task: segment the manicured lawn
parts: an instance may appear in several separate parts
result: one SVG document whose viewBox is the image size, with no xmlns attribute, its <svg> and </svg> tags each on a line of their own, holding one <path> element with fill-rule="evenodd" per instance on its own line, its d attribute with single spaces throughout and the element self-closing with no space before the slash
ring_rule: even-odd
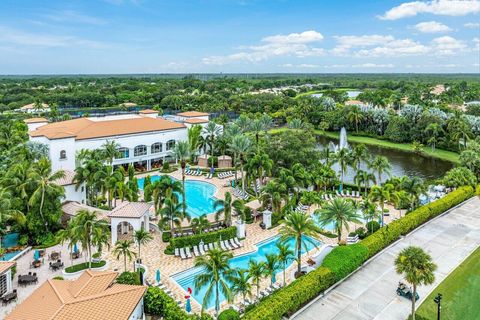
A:
<svg viewBox="0 0 480 320">
<path fill-rule="evenodd" d="M 480 248 L 477 248 L 470 256 L 447 277 L 427 298 L 418 309 L 417 314 L 427 319 L 435 320 L 437 313 L 437 306 L 433 300 L 438 293 L 443 294 L 441 320 L 461 320 L 480 319 L 480 306 L 479 302 L 480 284 Z"/>
<path fill-rule="evenodd" d="M 80 271 L 86 269 L 88 269 L 88 262 L 84 262 L 86 263 L 77 264 L 66 268 L 65 271 L 66 272 L 68 273 L 72 273 Z M 99 262 L 92 262 L 91 264 L 91 268 L 97 268 L 102 267 L 107 263 L 105 262 L 107 261 L 103 260 Z"/>
</svg>

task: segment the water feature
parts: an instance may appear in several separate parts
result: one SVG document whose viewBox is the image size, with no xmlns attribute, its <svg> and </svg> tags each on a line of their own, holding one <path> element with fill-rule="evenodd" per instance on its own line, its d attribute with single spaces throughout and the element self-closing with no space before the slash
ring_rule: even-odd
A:
<svg viewBox="0 0 480 320">
<path fill-rule="evenodd" d="M 5 249 L 6 249 L 18 246 L 19 234 L 20 233 L 8 233 L 1 238 L 1 247 Z M 19 253 L 22 251 L 20 250 L 15 250 L 11 251 L 9 250 L 8 252 L 0 256 L 0 261 L 8 261 L 14 257 Z"/>
<path fill-rule="evenodd" d="M 346 90 L 347 96 L 351 99 L 355 99 L 358 95 L 362 93 L 362 91 L 352 90 L 348 90 L 347 92 Z"/>
</svg>

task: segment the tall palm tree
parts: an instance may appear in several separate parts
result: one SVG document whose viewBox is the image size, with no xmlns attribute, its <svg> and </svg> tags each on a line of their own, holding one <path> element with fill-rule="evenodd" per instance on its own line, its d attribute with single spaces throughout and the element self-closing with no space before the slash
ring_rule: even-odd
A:
<svg viewBox="0 0 480 320">
<path fill-rule="evenodd" d="M 119 156 L 119 152 L 118 150 L 120 146 L 115 140 L 108 140 L 101 146 L 101 151 L 103 155 L 107 161 L 108 165 L 112 165 L 114 159 L 118 157 Z"/>
<path fill-rule="evenodd" d="M 127 257 L 130 262 L 136 255 L 136 254 L 131 248 L 134 242 L 132 240 L 128 240 L 124 239 L 126 240 L 118 240 L 114 248 L 113 253 L 116 257 L 117 261 L 122 255 L 124 259 L 124 267 L 125 273 L 127 270 Z"/>
<path fill-rule="evenodd" d="M 0 186 L 0 250 L 1 248 L 1 238 L 2 232 L 3 222 L 9 220 L 16 220 L 17 224 L 22 225 L 26 222 L 25 217 L 21 211 L 12 208 L 12 193 L 6 188 Z"/>
<path fill-rule="evenodd" d="M 367 162 L 368 164 L 369 155 L 369 151 L 367 147 L 363 144 L 359 144 L 355 146 L 354 146 L 351 152 L 351 158 L 352 166 L 356 169 L 357 173 L 360 171 L 360 166 L 362 162 Z"/>
<path fill-rule="evenodd" d="M 267 205 L 268 203 L 271 207 L 273 212 L 278 213 L 280 213 L 281 209 L 282 197 L 279 191 L 279 187 L 277 182 L 274 180 L 268 182 L 264 188 L 263 187 L 261 191 L 260 202 L 261 200 L 263 206 Z"/>
<path fill-rule="evenodd" d="M 394 185 L 388 183 L 381 186 L 376 185 L 372 187 L 372 188 L 369 195 L 369 199 L 375 202 L 377 202 L 381 209 L 381 223 L 383 227 L 384 225 L 384 210 L 385 202 L 389 202 L 395 200 L 397 196 L 395 193 Z"/>
<path fill-rule="evenodd" d="M 416 177 L 404 179 L 402 183 L 401 184 L 401 189 L 405 190 L 406 192 L 412 196 L 411 199 L 411 206 L 410 210 L 413 210 L 418 205 L 420 196 L 425 193 L 426 193 L 427 189 L 427 187 L 423 180 L 421 178 L 414 176 Z"/>
<path fill-rule="evenodd" d="M 217 317 L 220 309 L 220 291 L 227 299 L 227 301 L 231 302 L 233 298 L 230 284 L 233 280 L 234 271 L 229 264 L 229 260 L 234 256 L 230 252 L 217 249 L 213 249 L 208 251 L 205 255 L 197 257 L 194 264 L 196 268 L 200 268 L 202 272 L 196 275 L 194 280 L 195 290 L 199 290 L 207 285 L 207 289 L 202 302 L 202 311 L 213 297 L 215 300 L 215 313 Z"/>
<path fill-rule="evenodd" d="M 181 162 L 182 182 L 182 207 L 183 213 L 185 216 L 186 212 L 186 203 L 185 180 L 185 175 L 186 161 L 188 158 L 190 154 L 189 147 L 189 145 L 187 141 L 179 141 L 175 146 L 173 150 L 174 158 L 175 156 L 176 160 Z"/>
<path fill-rule="evenodd" d="M 247 296 L 251 296 L 252 286 L 250 282 L 250 276 L 247 269 L 235 269 L 232 280 L 231 287 L 232 294 L 235 295 L 241 294 L 243 298 L 243 303 L 245 306 L 246 302 L 246 298 Z"/>
<path fill-rule="evenodd" d="M 95 246 L 100 253 L 104 244 L 108 246 L 109 243 L 110 227 L 107 221 L 101 219 L 97 219 L 97 212 L 91 212 L 87 210 L 79 210 L 74 218 L 68 223 L 72 223 L 71 230 L 73 237 L 81 243 L 82 249 L 87 251 L 89 266 L 91 269 L 92 246 Z"/>
<path fill-rule="evenodd" d="M 178 203 L 174 198 L 166 198 L 165 200 L 164 207 L 160 211 L 160 218 L 159 226 L 162 230 L 168 224 L 170 229 L 173 233 L 175 227 L 181 227 L 182 222 L 185 217 L 182 211 L 182 204 Z"/>
<path fill-rule="evenodd" d="M 430 143 L 432 147 L 432 151 L 435 151 L 435 147 L 439 136 L 444 133 L 444 132 L 441 126 L 437 123 L 430 123 L 425 129 L 425 133 L 428 137 L 428 142 Z"/>
<path fill-rule="evenodd" d="M 200 147 L 200 139 L 202 131 L 202 126 L 198 125 L 194 125 L 188 129 L 187 135 L 188 139 L 189 153 L 192 160 L 192 161 L 196 161 L 196 156 Z"/>
<path fill-rule="evenodd" d="M 64 178 L 65 174 L 63 170 L 56 171 L 55 173 L 52 173 L 50 159 L 43 157 L 38 162 L 31 166 L 27 176 L 34 186 L 34 190 L 29 200 L 30 207 L 39 202 L 39 214 L 44 223 L 46 232 L 48 233 L 48 222 L 44 216 L 43 209 L 45 202 L 45 197 L 47 193 L 55 192 L 59 194 L 63 194 L 63 189 L 64 188 L 54 183 L 59 179 Z"/>
<path fill-rule="evenodd" d="M 260 281 L 264 278 L 265 274 L 265 262 L 261 261 L 257 261 L 252 259 L 249 260 L 248 268 L 248 272 L 251 279 L 254 284 L 255 284 L 256 288 L 256 295 L 259 299 Z"/>
<path fill-rule="evenodd" d="M 268 155 L 269 154 L 263 153 L 256 153 L 249 161 L 250 165 L 255 168 L 256 168 L 257 172 L 257 176 L 260 180 L 260 185 L 263 185 L 263 179 L 265 175 L 266 174 L 270 174 L 273 167 L 273 162 Z"/>
<path fill-rule="evenodd" d="M 107 165 L 102 167 L 94 174 L 94 178 L 98 186 L 99 185 L 103 195 L 108 191 L 108 206 L 111 208 L 113 204 L 113 199 L 115 199 L 116 191 L 119 182 L 124 182 L 124 172 L 123 167 L 119 167 L 115 169 L 111 165 Z"/>
<path fill-rule="evenodd" d="M 200 216 L 192 219 L 191 225 L 195 233 L 200 234 L 204 232 L 204 230 L 208 229 L 209 228 L 211 224 L 209 220 L 206 218 L 206 214 L 204 214 Z"/>
<path fill-rule="evenodd" d="M 259 148 L 259 138 L 260 134 L 264 129 L 264 125 L 260 119 L 256 119 L 250 123 L 250 131 L 254 134 L 255 138 L 256 145 L 257 147 L 257 151 Z"/>
<path fill-rule="evenodd" d="M 333 223 L 337 233 L 338 237 L 338 242 L 340 242 L 343 228 L 349 229 L 349 223 L 361 223 L 360 218 L 351 202 L 346 199 L 340 198 L 335 198 L 334 200 L 326 204 L 320 209 L 315 211 L 315 213 L 318 217 L 321 226 L 324 226 L 328 224 Z"/>
<path fill-rule="evenodd" d="M 244 158 L 245 156 L 249 151 L 251 147 L 251 140 L 247 137 L 243 135 L 240 135 L 233 137 L 230 145 L 230 149 L 236 154 L 238 155 L 239 159 L 241 172 L 242 188 L 243 193 L 245 194 L 245 187 L 244 166 L 243 168 L 244 162 Z"/>
<path fill-rule="evenodd" d="M 363 185 L 364 189 L 365 195 L 368 195 L 368 190 L 370 183 L 375 181 L 375 177 L 374 174 L 368 172 L 363 170 L 359 170 L 355 176 L 354 180 L 360 190 L 360 186 Z"/>
<path fill-rule="evenodd" d="M 377 172 L 378 174 L 378 181 L 376 177 L 375 183 L 378 185 L 381 183 L 383 173 L 387 173 L 389 175 L 391 171 L 391 166 L 388 160 L 389 159 L 384 156 L 376 156 L 369 165 L 369 168 Z"/>
<path fill-rule="evenodd" d="M 206 135 L 208 140 L 209 140 L 211 157 L 213 157 L 214 153 L 214 145 L 215 139 L 220 133 L 220 128 L 215 122 L 211 121 L 203 128 L 203 130 Z M 212 165 L 213 167 L 213 162 Z"/>
<path fill-rule="evenodd" d="M 366 222 L 372 221 L 377 218 L 380 212 L 377 209 L 377 208 L 376 204 L 371 201 L 367 198 L 366 198 L 359 204 L 359 208 L 362 212 L 364 218 Z M 371 224 L 371 228 L 370 232 L 373 233 L 373 224 Z"/>
<path fill-rule="evenodd" d="M 281 242 L 277 242 L 276 247 L 278 251 L 277 257 L 279 262 L 282 266 L 283 272 L 283 285 L 285 285 L 286 281 L 286 270 L 287 264 L 291 261 L 295 259 L 294 251 L 289 248 L 286 244 Z"/>
<path fill-rule="evenodd" d="M 413 320 L 415 320 L 415 308 L 417 288 L 420 285 L 428 285 L 433 283 L 435 279 L 434 271 L 438 268 L 432 260 L 431 256 L 422 249 L 418 247 L 410 246 L 401 251 L 395 260 L 395 268 L 397 273 L 403 275 L 406 281 L 413 286 L 413 293 L 411 301 L 411 315 Z"/>
<path fill-rule="evenodd" d="M 141 245 L 144 245 L 150 241 L 153 240 L 153 236 L 147 231 L 143 228 L 139 229 L 141 230 L 136 230 L 133 235 L 133 237 L 138 246 L 138 258 L 142 259 L 141 258 Z"/>
<path fill-rule="evenodd" d="M 356 132 L 358 133 L 359 130 L 358 125 L 359 123 L 365 119 L 365 116 L 358 106 L 352 106 L 352 107 L 347 115 L 347 120 L 351 123 L 355 124 Z"/>
<path fill-rule="evenodd" d="M 265 275 L 270 277 L 271 281 L 271 285 L 273 285 L 274 281 L 275 275 L 281 268 L 281 266 L 278 255 L 274 254 L 275 253 L 265 254 L 266 260 L 264 265 Z"/>
<path fill-rule="evenodd" d="M 285 220 L 284 224 L 279 231 L 280 236 L 280 241 L 284 242 L 292 238 L 295 240 L 295 252 L 297 256 L 297 274 L 300 275 L 301 273 L 301 254 L 302 244 L 306 252 L 307 243 L 310 243 L 317 247 L 317 244 L 309 237 L 314 237 L 319 235 L 321 231 L 317 226 L 314 221 L 311 217 L 300 212 L 292 212 L 285 215 Z"/>
<path fill-rule="evenodd" d="M 251 119 L 244 115 L 240 115 L 240 116 L 235 122 L 235 123 L 240 129 L 242 133 L 248 132 L 250 129 L 250 127 Z"/>
<path fill-rule="evenodd" d="M 349 149 L 347 148 L 342 148 L 336 152 L 334 157 L 335 161 L 335 162 L 339 164 L 340 173 L 341 181 L 341 188 L 343 189 L 344 180 L 344 176 L 348 168 L 348 165 L 351 161 L 351 153 Z"/>
<path fill-rule="evenodd" d="M 241 210 L 243 205 L 243 201 L 239 199 L 233 200 L 230 192 L 226 192 L 224 200 L 218 199 L 214 202 L 214 207 L 215 209 L 220 208 L 216 211 L 215 215 L 215 219 L 218 221 L 219 220 L 221 215 L 223 214 L 225 223 L 228 226 L 230 226 L 232 222 L 232 213 L 233 209 L 239 209 L 240 212 Z"/>
</svg>

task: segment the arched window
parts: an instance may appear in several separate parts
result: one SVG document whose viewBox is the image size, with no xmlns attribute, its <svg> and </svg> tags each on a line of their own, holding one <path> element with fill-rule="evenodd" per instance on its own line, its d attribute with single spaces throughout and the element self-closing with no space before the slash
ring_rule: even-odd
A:
<svg viewBox="0 0 480 320">
<path fill-rule="evenodd" d="M 158 142 L 151 145 L 151 153 L 153 154 L 162 152 L 162 143 Z"/>
<path fill-rule="evenodd" d="M 134 148 L 134 156 L 139 156 L 146 155 L 147 153 L 147 146 L 145 145 L 139 145 Z"/>
<path fill-rule="evenodd" d="M 175 146 L 175 140 L 169 140 L 166 144 L 166 149 L 167 151 L 173 149 Z"/>
<path fill-rule="evenodd" d="M 129 149 L 124 147 L 118 148 L 118 153 L 116 158 L 118 159 L 129 158 Z"/>
<path fill-rule="evenodd" d="M 60 153 L 60 159 L 66 159 L 66 151 L 65 150 L 61 150 Z"/>
</svg>

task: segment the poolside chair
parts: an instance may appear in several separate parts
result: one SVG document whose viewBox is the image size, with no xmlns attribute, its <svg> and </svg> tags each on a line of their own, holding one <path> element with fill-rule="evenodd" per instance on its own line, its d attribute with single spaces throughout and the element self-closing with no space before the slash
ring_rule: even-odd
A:
<svg viewBox="0 0 480 320">
<path fill-rule="evenodd" d="M 341 195 L 339 191 L 337 190 L 335 190 L 336 197 L 337 196 L 339 196 L 340 198 Z"/>
<path fill-rule="evenodd" d="M 209 250 L 213 250 L 215 247 L 213 243 L 210 243 L 208 244 Z"/>
<path fill-rule="evenodd" d="M 180 252 L 179 248 L 175 248 L 175 257 L 179 257 L 180 256 Z"/>
<path fill-rule="evenodd" d="M 220 241 L 220 246 L 222 250 L 227 251 L 228 250 L 225 245 L 223 241 Z"/>
<path fill-rule="evenodd" d="M 185 250 L 185 251 L 187 258 L 192 258 L 192 253 L 191 255 L 190 247 L 186 247 Z"/>
<path fill-rule="evenodd" d="M 232 250 L 236 248 L 234 247 L 232 247 L 229 242 L 228 240 L 224 240 L 223 242 L 225 246 L 228 250 Z"/>
<path fill-rule="evenodd" d="M 198 250 L 197 246 L 193 246 L 193 249 L 194 255 L 198 257 L 199 255 L 200 257 L 200 254 Z"/>
<path fill-rule="evenodd" d="M 242 244 L 236 236 L 234 239 L 233 237 L 233 241 L 240 247 L 244 246 Z"/>
<path fill-rule="evenodd" d="M 201 255 L 205 255 L 206 252 L 205 251 L 203 246 L 199 245 L 198 244 L 199 254 Z"/>
<path fill-rule="evenodd" d="M 230 239 L 228 240 L 231 246 L 235 249 L 239 248 L 241 247 L 232 240 L 234 239 Z"/>
<path fill-rule="evenodd" d="M 182 260 L 185 259 L 187 259 L 187 256 L 186 256 L 184 248 L 180 248 L 180 256 Z"/>
</svg>

